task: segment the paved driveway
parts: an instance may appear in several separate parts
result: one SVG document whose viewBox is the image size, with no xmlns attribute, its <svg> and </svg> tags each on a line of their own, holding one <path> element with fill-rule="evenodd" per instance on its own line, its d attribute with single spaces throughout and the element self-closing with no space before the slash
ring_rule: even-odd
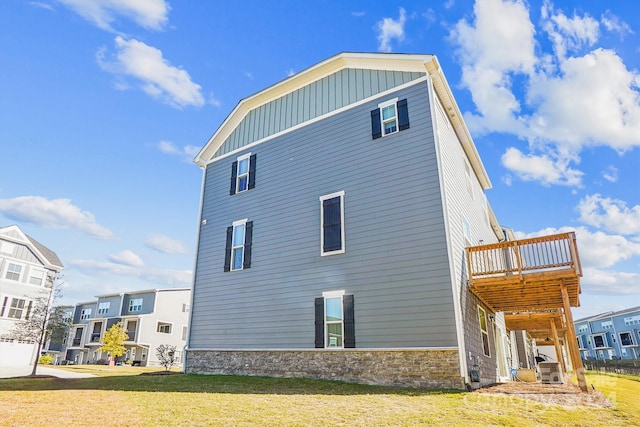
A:
<svg viewBox="0 0 640 427">
<path fill-rule="evenodd" d="M 42 366 L 38 366 L 36 373 L 39 375 L 49 375 L 61 378 L 84 378 L 93 377 L 96 376 L 92 374 L 71 372 L 65 370 Z M 31 366 L 0 366 L 0 378 L 7 378 L 25 376 L 30 375 L 32 368 Z"/>
</svg>

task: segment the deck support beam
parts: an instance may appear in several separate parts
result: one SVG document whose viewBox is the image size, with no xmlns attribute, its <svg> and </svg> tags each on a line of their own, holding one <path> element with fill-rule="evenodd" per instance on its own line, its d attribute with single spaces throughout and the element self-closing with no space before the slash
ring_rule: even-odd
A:
<svg viewBox="0 0 640 427">
<path fill-rule="evenodd" d="M 588 393 L 588 388 L 581 358 L 579 352 L 573 319 L 570 306 L 569 298 L 564 280 L 560 285 L 562 295 L 567 337 L 569 352 L 571 356 L 573 368 L 577 378 L 578 384 L 582 392 Z"/>
<path fill-rule="evenodd" d="M 567 372 L 562 351 L 560 344 L 556 326 L 553 318 L 550 322 L 556 356 L 557 361 L 560 363 L 561 368 L 563 372 Z"/>
</svg>

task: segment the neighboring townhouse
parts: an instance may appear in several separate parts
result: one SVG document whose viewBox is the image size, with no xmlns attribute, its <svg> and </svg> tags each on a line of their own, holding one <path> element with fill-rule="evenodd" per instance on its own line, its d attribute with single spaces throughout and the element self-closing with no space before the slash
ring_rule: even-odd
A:
<svg viewBox="0 0 640 427">
<path fill-rule="evenodd" d="M 57 254 L 26 234 L 16 225 L 0 228 L 0 365 L 27 365 L 32 363 L 35 357 L 36 346 L 33 342 L 9 335 L 18 322 L 28 319 L 38 301 L 48 301 L 51 295 L 56 274 L 62 270 L 63 266 Z"/>
<path fill-rule="evenodd" d="M 621 359 L 640 359 L 640 306 L 635 307 L 615 312 L 608 312 L 577 320 L 575 324 L 576 335 L 582 358 L 586 360 L 596 359 L 600 360 Z"/>
<path fill-rule="evenodd" d="M 341 53 L 240 101 L 194 159 L 203 170 L 200 220 L 185 371 L 189 373 L 223 373 L 324 378 L 367 383 L 455 388 L 474 387 L 510 378 L 510 368 L 518 363 L 504 311 L 563 306 L 557 295 L 539 304 L 528 290 L 522 299 L 509 295 L 494 299 L 491 284 L 482 275 L 511 274 L 517 280 L 523 277 L 517 244 L 537 245 L 538 241 L 512 242 L 497 221 L 485 194 L 491 183 L 435 55 Z M 478 267 L 477 254 L 504 265 L 499 269 L 469 270 Z M 575 307 L 579 288 L 572 283 L 569 300 Z M 559 245 L 572 244 L 570 234 L 559 237 Z M 489 245 L 481 251 L 466 253 L 473 245 Z M 505 287 L 512 290 L 510 278 Z"/>
<path fill-rule="evenodd" d="M 69 339 L 70 327 L 63 331 L 61 330 L 54 331 L 52 337 L 51 335 L 43 347 L 42 353 L 53 357 L 52 364 L 58 365 L 65 359 L 68 340 Z M 64 305 L 62 306 L 56 306 L 52 309 L 59 311 L 62 316 L 62 320 L 70 326 L 73 321 L 75 310 L 75 306 L 69 305 Z"/>
<path fill-rule="evenodd" d="M 125 342 L 126 353 L 117 360 L 143 366 L 159 366 L 159 361 L 156 355 L 156 348 L 161 344 L 177 346 L 176 357 L 179 361 L 186 343 L 190 298 L 190 288 L 174 288 L 172 289 L 154 289 L 98 296 L 98 301 L 77 304 L 66 347 L 65 363 L 84 364 L 106 363 L 108 355 L 100 351 L 101 343 L 104 333 L 116 323 L 121 322 L 129 337 Z"/>
</svg>

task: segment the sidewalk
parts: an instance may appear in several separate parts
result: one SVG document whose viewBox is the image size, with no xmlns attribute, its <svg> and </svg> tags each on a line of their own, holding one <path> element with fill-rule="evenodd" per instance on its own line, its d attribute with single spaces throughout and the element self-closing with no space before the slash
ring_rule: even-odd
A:
<svg viewBox="0 0 640 427">
<path fill-rule="evenodd" d="M 36 373 L 39 375 L 48 375 L 55 376 L 59 378 L 84 378 L 95 377 L 95 375 L 86 373 L 80 373 L 65 371 L 67 370 L 57 369 L 52 367 L 38 366 Z M 32 366 L 0 366 L 0 378 L 10 378 L 14 377 L 27 376 L 31 374 Z"/>
</svg>

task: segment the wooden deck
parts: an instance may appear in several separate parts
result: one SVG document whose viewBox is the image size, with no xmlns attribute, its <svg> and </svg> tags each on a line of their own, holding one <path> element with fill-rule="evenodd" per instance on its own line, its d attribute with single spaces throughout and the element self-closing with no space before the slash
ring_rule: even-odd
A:
<svg viewBox="0 0 640 427">
<path fill-rule="evenodd" d="M 564 233 L 555 235 L 470 247 L 466 249 L 470 291 L 496 312 L 515 312 L 548 310 L 563 307 L 563 299 L 560 285 L 566 286 L 571 307 L 579 307 L 580 279 L 582 273 L 574 233 Z"/>
</svg>

